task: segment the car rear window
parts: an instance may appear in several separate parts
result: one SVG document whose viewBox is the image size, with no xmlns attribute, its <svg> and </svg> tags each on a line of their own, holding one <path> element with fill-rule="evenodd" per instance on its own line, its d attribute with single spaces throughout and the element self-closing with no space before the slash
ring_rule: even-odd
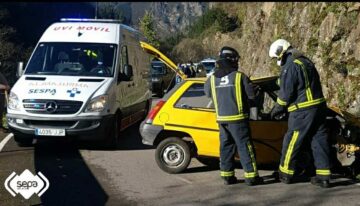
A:
<svg viewBox="0 0 360 206">
<path fill-rule="evenodd" d="M 214 109 L 214 106 L 211 99 L 206 96 L 204 92 L 204 84 L 200 83 L 194 83 L 184 92 L 175 105 L 176 108 L 193 109 L 199 108 Z"/>
</svg>

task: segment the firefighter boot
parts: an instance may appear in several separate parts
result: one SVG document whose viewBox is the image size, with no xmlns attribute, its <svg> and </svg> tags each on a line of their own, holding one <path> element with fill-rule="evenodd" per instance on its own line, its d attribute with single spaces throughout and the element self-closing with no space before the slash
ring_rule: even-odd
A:
<svg viewBox="0 0 360 206">
<path fill-rule="evenodd" d="M 257 176 L 254 178 L 245 178 L 245 183 L 249 186 L 260 185 L 264 183 L 263 178 L 261 177 Z"/>
<path fill-rule="evenodd" d="M 229 185 L 237 183 L 237 178 L 234 176 L 231 176 L 227 177 L 223 177 L 224 183 L 225 185 Z"/>
<path fill-rule="evenodd" d="M 316 177 L 312 177 L 311 180 L 311 184 L 322 187 L 323 188 L 328 188 L 330 187 L 330 183 L 329 180 L 322 180 L 318 178 L 315 176 Z"/>
</svg>

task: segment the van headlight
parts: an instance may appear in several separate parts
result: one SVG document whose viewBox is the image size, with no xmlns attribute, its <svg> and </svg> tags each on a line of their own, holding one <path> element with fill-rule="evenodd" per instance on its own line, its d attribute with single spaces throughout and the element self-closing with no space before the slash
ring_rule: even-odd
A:
<svg viewBox="0 0 360 206">
<path fill-rule="evenodd" d="M 14 92 L 10 92 L 10 93 L 8 101 L 8 108 L 12 110 L 20 110 L 20 103 L 18 97 Z"/>
<path fill-rule="evenodd" d="M 101 95 L 92 99 L 88 105 L 85 111 L 86 112 L 100 112 L 104 110 L 106 106 L 106 104 L 108 100 L 108 95 Z"/>
</svg>

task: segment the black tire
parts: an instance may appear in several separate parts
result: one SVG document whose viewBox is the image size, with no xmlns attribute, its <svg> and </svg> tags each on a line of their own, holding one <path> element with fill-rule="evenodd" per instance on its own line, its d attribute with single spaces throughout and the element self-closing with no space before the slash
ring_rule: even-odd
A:
<svg viewBox="0 0 360 206">
<path fill-rule="evenodd" d="M 29 147 L 33 145 L 32 143 L 33 141 L 33 137 L 29 136 L 22 135 L 16 134 L 14 134 L 14 140 L 17 142 L 18 146 L 23 147 Z"/>
<path fill-rule="evenodd" d="M 107 133 L 105 134 L 108 134 L 104 137 L 105 139 L 105 140 L 104 144 L 105 148 L 110 149 L 117 149 L 119 145 L 119 141 L 120 125 L 120 115 L 116 114 L 113 119 L 113 124 L 109 126 L 109 129 Z"/>
<path fill-rule="evenodd" d="M 220 163 L 219 158 L 209 157 L 198 156 L 196 159 L 201 163 L 208 167 L 212 169 L 219 169 L 220 167 Z"/>
<path fill-rule="evenodd" d="M 186 142 L 179 138 L 175 137 L 169 137 L 171 138 L 167 138 L 161 142 L 160 143 L 157 147 L 155 153 L 155 158 L 158 165 L 162 170 L 168 173 L 173 174 L 180 173 L 184 171 L 188 166 L 190 164 L 191 158 L 191 154 L 189 146 Z"/>
</svg>

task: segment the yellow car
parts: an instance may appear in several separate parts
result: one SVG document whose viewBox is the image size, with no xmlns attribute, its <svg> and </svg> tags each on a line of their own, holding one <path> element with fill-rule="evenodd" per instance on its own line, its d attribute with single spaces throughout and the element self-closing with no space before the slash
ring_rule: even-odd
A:
<svg viewBox="0 0 360 206">
<path fill-rule="evenodd" d="M 159 167 L 166 172 L 171 173 L 179 173 L 185 170 L 188 166 L 192 157 L 198 158 L 202 163 L 211 165 L 217 162 L 203 157 L 212 157 L 219 158 L 219 130 L 216 118 L 214 107 L 211 99 L 206 97 L 203 88 L 206 78 L 185 78 L 163 97 L 149 113 L 146 119 L 141 123 L 140 130 L 143 144 L 156 146 L 156 153 L 155 158 Z M 257 107 L 253 109 L 250 115 L 250 122 L 252 137 L 256 152 L 258 164 L 262 164 L 279 163 L 283 138 L 287 130 L 287 116 L 284 116 L 280 119 L 270 119 L 269 111 L 264 112 L 267 108 L 275 103 L 279 86 L 276 84 L 277 76 L 262 78 L 252 79 L 252 82 L 260 87 L 262 92 L 256 97 Z M 328 113 L 327 124 L 329 129 L 332 160 L 334 160 L 335 165 L 350 166 L 353 173 L 358 173 L 360 136 L 359 131 L 360 125 L 360 121 L 350 114 L 329 106 Z M 143 48 L 147 51 L 159 57 L 161 53 L 148 45 L 142 44 Z M 172 63 L 167 62 L 167 65 L 176 65 Z M 178 72 L 175 66 L 174 71 Z"/>
</svg>

